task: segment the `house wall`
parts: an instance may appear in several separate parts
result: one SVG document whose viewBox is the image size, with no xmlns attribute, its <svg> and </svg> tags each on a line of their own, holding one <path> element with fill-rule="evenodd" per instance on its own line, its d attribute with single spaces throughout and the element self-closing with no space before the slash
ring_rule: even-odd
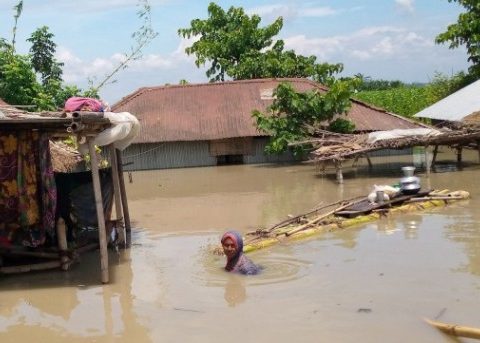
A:
<svg viewBox="0 0 480 343">
<path fill-rule="evenodd" d="M 133 144 L 123 151 L 122 157 L 124 163 L 132 163 L 124 167 L 125 171 L 161 169 L 192 167 L 211 166 L 217 165 L 217 157 L 212 155 L 211 146 L 208 141 L 199 141 L 195 142 L 171 142 L 163 143 Z M 282 163 L 300 161 L 301 158 L 296 157 L 291 153 L 285 153 L 281 155 L 268 155 L 263 152 L 268 141 L 267 137 L 255 137 L 252 144 L 251 155 L 243 155 L 243 162 L 247 164 L 276 163 Z M 402 150 L 384 150 L 373 152 L 369 156 L 381 156 L 408 155 L 412 153 L 412 149 L 406 149 Z"/>
<path fill-rule="evenodd" d="M 211 155 L 210 145 L 208 141 L 198 141 L 196 142 L 175 142 L 143 144 L 134 144 L 125 149 L 122 154 L 124 164 L 133 162 L 133 164 L 126 165 L 124 169 L 128 171 L 137 170 L 161 169 L 191 167 L 210 166 L 217 165 L 217 157 Z M 244 155 L 243 162 L 247 164 L 287 162 L 298 160 L 291 153 L 287 153 L 280 155 L 265 155 L 264 150 L 268 138 L 262 137 L 255 137 L 252 144 L 251 155 Z"/>
</svg>

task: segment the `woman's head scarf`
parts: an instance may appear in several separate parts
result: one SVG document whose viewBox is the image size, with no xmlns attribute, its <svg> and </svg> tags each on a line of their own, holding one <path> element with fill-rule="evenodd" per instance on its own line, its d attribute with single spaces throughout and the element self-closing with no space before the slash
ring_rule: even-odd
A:
<svg viewBox="0 0 480 343">
<path fill-rule="evenodd" d="M 233 231 L 229 231 L 225 232 L 221 239 L 221 243 L 223 244 L 226 239 L 231 238 L 234 243 L 236 248 L 236 252 L 234 256 L 231 258 L 227 257 L 227 261 L 226 270 L 230 270 L 234 268 L 239 258 L 243 253 L 243 239 L 240 233 L 236 231 L 232 230 Z"/>
</svg>

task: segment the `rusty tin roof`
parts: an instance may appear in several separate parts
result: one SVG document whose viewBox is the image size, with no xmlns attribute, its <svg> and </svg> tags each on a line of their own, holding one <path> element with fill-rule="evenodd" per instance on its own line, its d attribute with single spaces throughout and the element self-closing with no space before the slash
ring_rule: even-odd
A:
<svg viewBox="0 0 480 343">
<path fill-rule="evenodd" d="M 117 102 L 112 108 L 115 112 L 129 112 L 135 115 L 140 121 L 142 128 L 134 143 L 147 143 L 177 141 L 211 140 L 240 137 L 265 136 L 263 132 L 257 130 L 251 115 L 253 110 L 266 111 L 267 107 L 273 103 L 272 92 L 280 82 L 290 82 L 297 91 L 306 91 L 316 88 L 324 92 L 326 88 L 308 79 L 259 79 L 214 83 L 178 85 L 141 88 Z M 416 128 L 421 125 L 386 111 L 352 99 L 352 105 L 347 117 L 355 123 L 357 131 L 369 131 Z"/>
</svg>

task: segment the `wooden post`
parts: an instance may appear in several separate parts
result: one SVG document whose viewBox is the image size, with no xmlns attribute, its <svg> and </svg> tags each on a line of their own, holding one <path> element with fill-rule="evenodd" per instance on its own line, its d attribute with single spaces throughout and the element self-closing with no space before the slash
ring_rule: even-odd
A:
<svg viewBox="0 0 480 343">
<path fill-rule="evenodd" d="M 459 146 L 457 148 L 457 164 L 460 165 L 461 165 L 462 161 L 462 148 L 463 147 Z"/>
<path fill-rule="evenodd" d="M 373 169 L 373 165 L 369 156 L 366 152 L 364 155 L 367 160 L 369 168 L 369 172 L 370 171 Z"/>
<path fill-rule="evenodd" d="M 361 155 L 359 154 L 357 155 L 356 155 L 352 164 L 352 168 L 355 168 L 359 159 Z"/>
<path fill-rule="evenodd" d="M 342 165 L 341 161 L 335 161 L 336 175 L 337 182 L 342 185 L 343 181 Z"/>
<path fill-rule="evenodd" d="M 119 178 L 117 157 L 114 145 L 112 143 L 109 147 L 111 160 L 112 172 L 112 179 L 114 190 L 115 208 L 117 224 L 119 219 L 121 219 L 123 223 L 121 192 L 120 191 L 120 183 Z M 125 225 L 122 225 L 118 233 L 119 235 L 120 243 L 126 245 L 126 238 Z"/>
<path fill-rule="evenodd" d="M 119 179 L 121 196 L 123 212 L 123 215 L 126 231 L 128 234 L 131 230 L 131 226 L 127 199 L 124 179 L 123 174 L 123 169 L 121 152 L 117 148 L 116 151 L 118 166 Z"/>
<path fill-rule="evenodd" d="M 429 147 L 430 146 L 426 145 L 424 151 L 425 159 L 425 163 L 426 173 L 427 177 L 430 177 L 431 168 L 429 154 Z"/>
<path fill-rule="evenodd" d="M 476 141 L 477 145 L 477 148 L 479 160 L 480 163 L 480 140 L 478 140 Z"/>
<path fill-rule="evenodd" d="M 64 270 L 68 270 L 69 266 L 69 259 L 67 255 L 68 246 L 67 241 L 66 228 L 64 219 L 60 217 L 57 221 L 56 225 L 57 243 L 58 241 L 59 255 L 61 264 L 61 268 Z"/>
<path fill-rule="evenodd" d="M 87 140 L 89 149 L 93 184 L 97 216 L 99 237 L 100 254 L 101 262 L 101 279 L 102 283 L 109 283 L 108 258 L 107 241 L 105 223 L 104 213 L 99 174 L 97 157 L 94 143 L 93 142 L 93 137 L 88 137 Z"/>
<path fill-rule="evenodd" d="M 438 145 L 435 145 L 434 148 L 432 160 L 431 164 L 431 168 L 434 168 L 436 161 L 438 153 Z"/>
</svg>

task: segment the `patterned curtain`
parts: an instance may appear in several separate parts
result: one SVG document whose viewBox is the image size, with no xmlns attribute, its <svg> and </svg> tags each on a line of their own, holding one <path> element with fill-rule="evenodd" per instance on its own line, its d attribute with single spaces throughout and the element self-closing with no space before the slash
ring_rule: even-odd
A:
<svg viewBox="0 0 480 343">
<path fill-rule="evenodd" d="M 55 225 L 56 189 L 50 154 L 49 141 L 47 135 L 34 131 L 0 132 L 0 246 L 22 245 L 36 247 L 44 244 L 47 234 L 51 236 L 54 232 Z"/>
</svg>

